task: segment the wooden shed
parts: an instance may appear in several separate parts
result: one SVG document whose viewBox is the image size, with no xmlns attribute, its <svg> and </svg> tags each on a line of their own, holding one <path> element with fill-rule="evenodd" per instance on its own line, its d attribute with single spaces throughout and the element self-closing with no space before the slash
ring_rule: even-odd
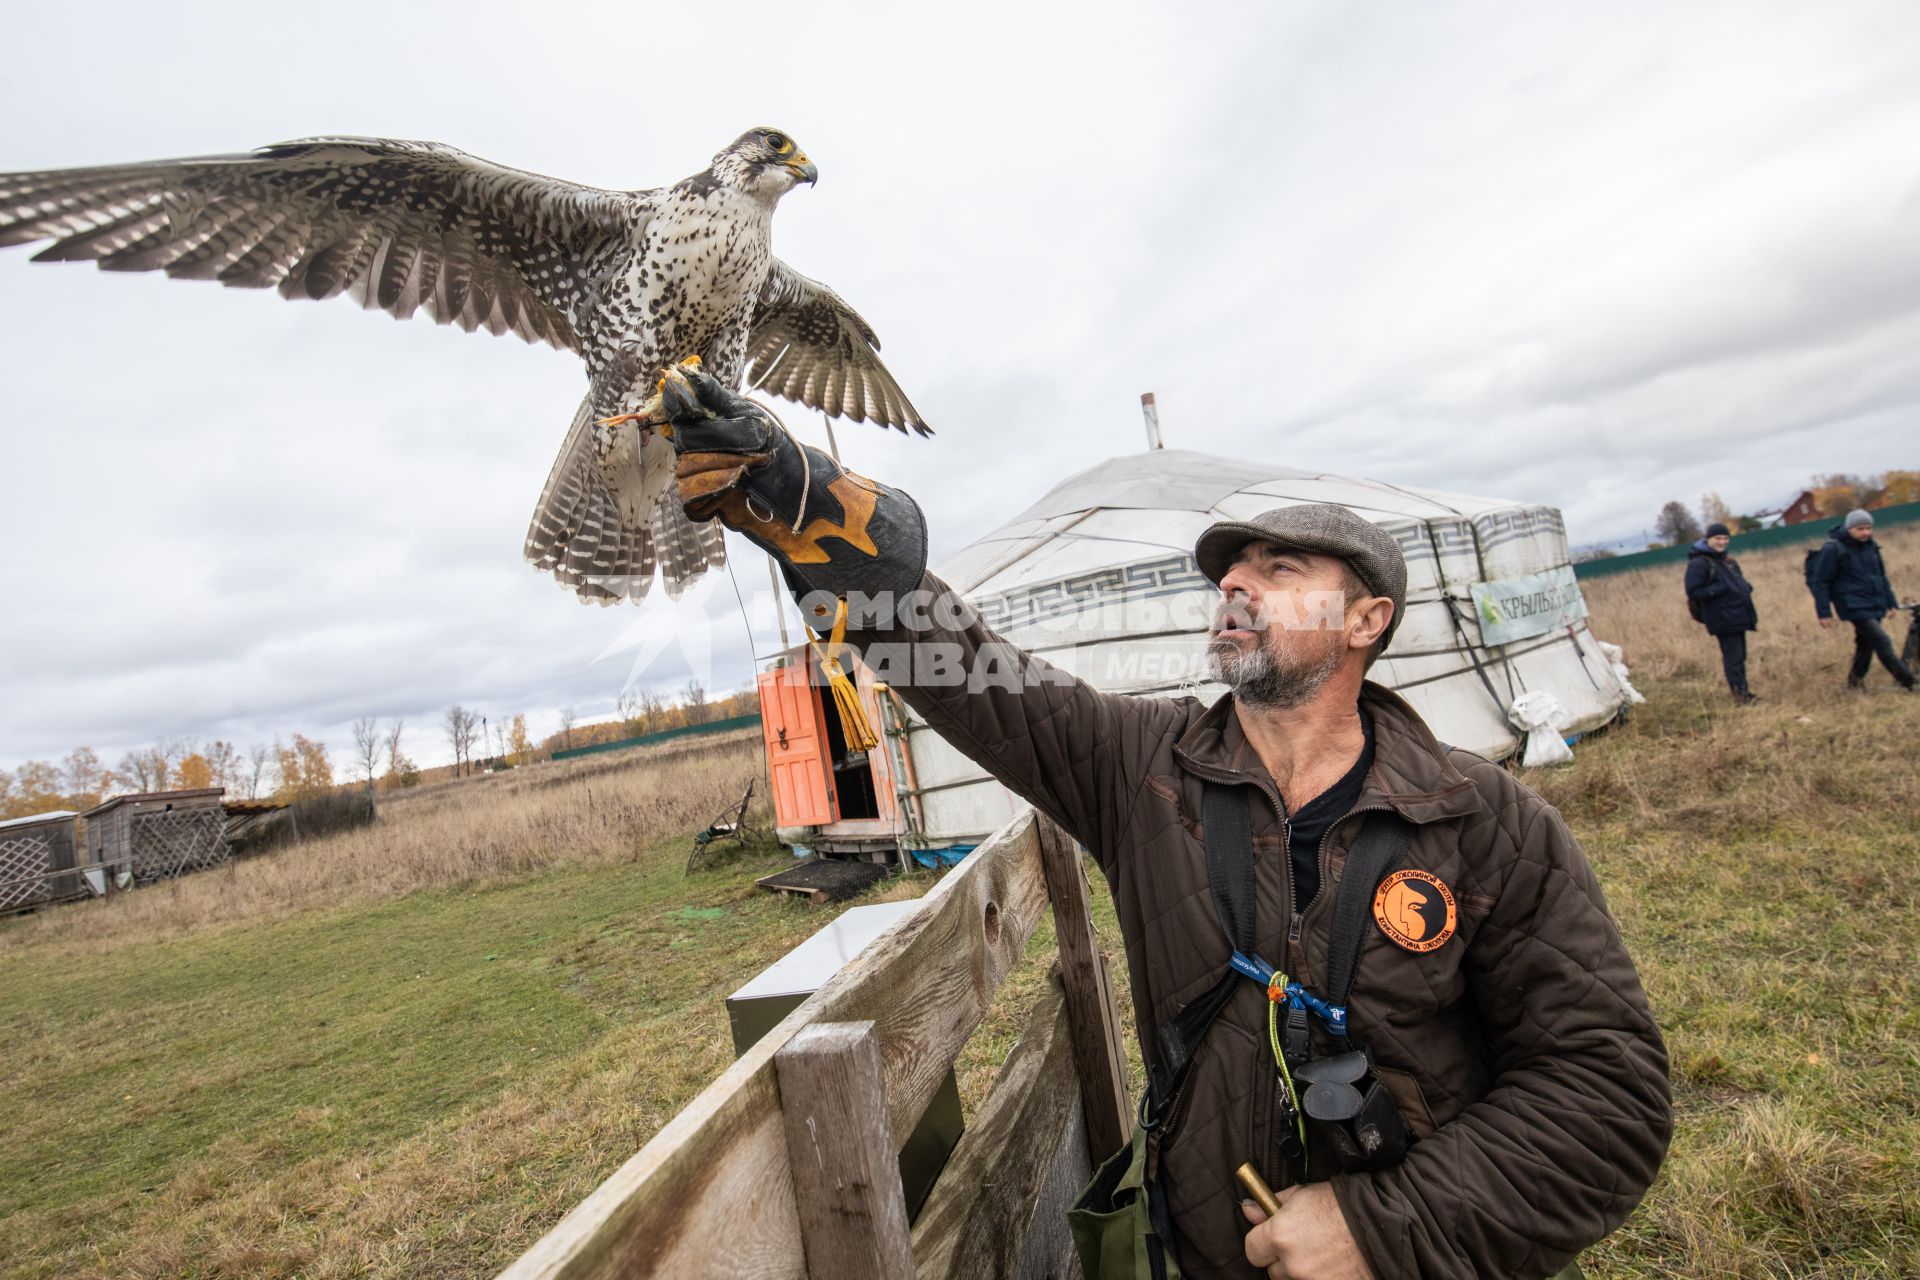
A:
<svg viewBox="0 0 1920 1280">
<path fill-rule="evenodd" d="M 76 867 L 75 812 L 57 811 L 0 822 L 0 912 L 11 911 L 85 894 L 85 888 Z"/>
<path fill-rule="evenodd" d="M 116 881 L 126 871 L 138 883 L 147 883 L 216 866 L 229 858 L 221 787 L 116 796 L 82 815 L 86 823 L 87 845 L 93 862 L 105 868 Z"/>
</svg>

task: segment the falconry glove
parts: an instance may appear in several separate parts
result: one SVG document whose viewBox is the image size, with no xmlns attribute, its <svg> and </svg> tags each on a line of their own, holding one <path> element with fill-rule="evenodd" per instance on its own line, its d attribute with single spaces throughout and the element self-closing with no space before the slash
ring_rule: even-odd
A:
<svg viewBox="0 0 1920 1280">
<path fill-rule="evenodd" d="M 844 601 L 851 595 L 897 599 L 918 587 L 925 568 L 927 543 L 924 519 L 916 503 L 904 493 L 845 470 L 831 457 L 794 439 L 769 411 L 694 368 L 676 365 L 663 381 L 662 400 L 666 434 L 677 450 L 676 484 L 686 515 L 695 520 L 715 519 L 743 534 L 780 562 L 789 584 L 800 595 L 823 591 Z"/>
</svg>

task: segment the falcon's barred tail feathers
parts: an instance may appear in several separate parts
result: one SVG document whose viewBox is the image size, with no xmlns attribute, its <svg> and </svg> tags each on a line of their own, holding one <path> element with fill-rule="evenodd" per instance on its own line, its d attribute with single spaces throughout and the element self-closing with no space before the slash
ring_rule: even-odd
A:
<svg viewBox="0 0 1920 1280">
<path fill-rule="evenodd" d="M 575 591 L 583 603 L 613 604 L 623 599 L 644 600 L 655 566 L 652 535 L 645 525 L 626 526 L 594 460 L 593 437 L 594 410 L 591 395 L 579 405 L 539 499 L 523 547 L 525 558 Z"/>
<path fill-rule="evenodd" d="M 576 412 L 562 448 L 535 507 L 523 548 L 525 559 L 575 591 L 581 602 L 605 605 L 645 599 L 658 566 L 669 598 L 679 599 L 687 583 L 726 563 L 724 532 L 716 522 L 696 523 L 688 519 L 676 501 L 655 501 L 652 493 L 632 495 L 642 507 L 651 507 L 651 517 L 623 518 L 622 505 L 595 459 L 593 398 L 587 397 Z"/>
<path fill-rule="evenodd" d="M 696 523 L 688 518 L 678 502 L 670 499 L 656 505 L 651 521 L 654 550 L 658 560 L 666 593 L 670 599 L 679 599 L 688 583 L 702 575 L 709 567 L 718 568 L 726 563 L 724 533 L 718 521 Z"/>
</svg>

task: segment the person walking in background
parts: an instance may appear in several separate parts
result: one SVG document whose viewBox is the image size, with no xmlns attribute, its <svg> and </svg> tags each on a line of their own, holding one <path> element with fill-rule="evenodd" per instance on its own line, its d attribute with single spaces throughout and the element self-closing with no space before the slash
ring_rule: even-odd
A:
<svg viewBox="0 0 1920 1280">
<path fill-rule="evenodd" d="M 1886 572 L 1879 544 L 1873 540 L 1874 520 L 1868 510 L 1856 509 L 1848 513 L 1843 523 L 1829 531 L 1829 537 L 1807 575 L 1821 628 L 1832 629 L 1836 617 L 1852 624 L 1855 635 L 1855 652 L 1848 680 L 1849 689 L 1860 689 L 1875 656 L 1905 690 L 1915 691 L 1915 675 L 1900 659 L 1881 620 L 1898 604 Z"/>
<path fill-rule="evenodd" d="M 1704 537 L 1690 547 L 1684 587 L 1690 613 L 1719 642 L 1726 681 L 1736 702 L 1745 706 L 1758 700 L 1748 687 L 1746 671 L 1746 633 L 1757 630 L 1757 613 L 1752 600 L 1752 589 L 1735 559 L 1726 554 L 1732 533 L 1724 522 L 1710 524 Z"/>
</svg>

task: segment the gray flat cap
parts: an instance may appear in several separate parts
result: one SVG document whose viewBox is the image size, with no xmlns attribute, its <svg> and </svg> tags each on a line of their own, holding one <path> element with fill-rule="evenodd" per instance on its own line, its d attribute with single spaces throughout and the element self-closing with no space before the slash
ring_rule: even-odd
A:
<svg viewBox="0 0 1920 1280">
<path fill-rule="evenodd" d="M 1381 642 L 1383 650 L 1402 621 L 1407 579 L 1407 564 L 1394 538 L 1375 524 L 1336 504 L 1315 503 L 1290 506 L 1268 511 L 1249 521 L 1221 521 L 1204 531 L 1195 545 L 1194 555 L 1200 571 L 1217 586 L 1243 548 L 1256 540 L 1333 556 L 1346 562 L 1372 593 L 1391 599 L 1395 610 Z"/>
</svg>

